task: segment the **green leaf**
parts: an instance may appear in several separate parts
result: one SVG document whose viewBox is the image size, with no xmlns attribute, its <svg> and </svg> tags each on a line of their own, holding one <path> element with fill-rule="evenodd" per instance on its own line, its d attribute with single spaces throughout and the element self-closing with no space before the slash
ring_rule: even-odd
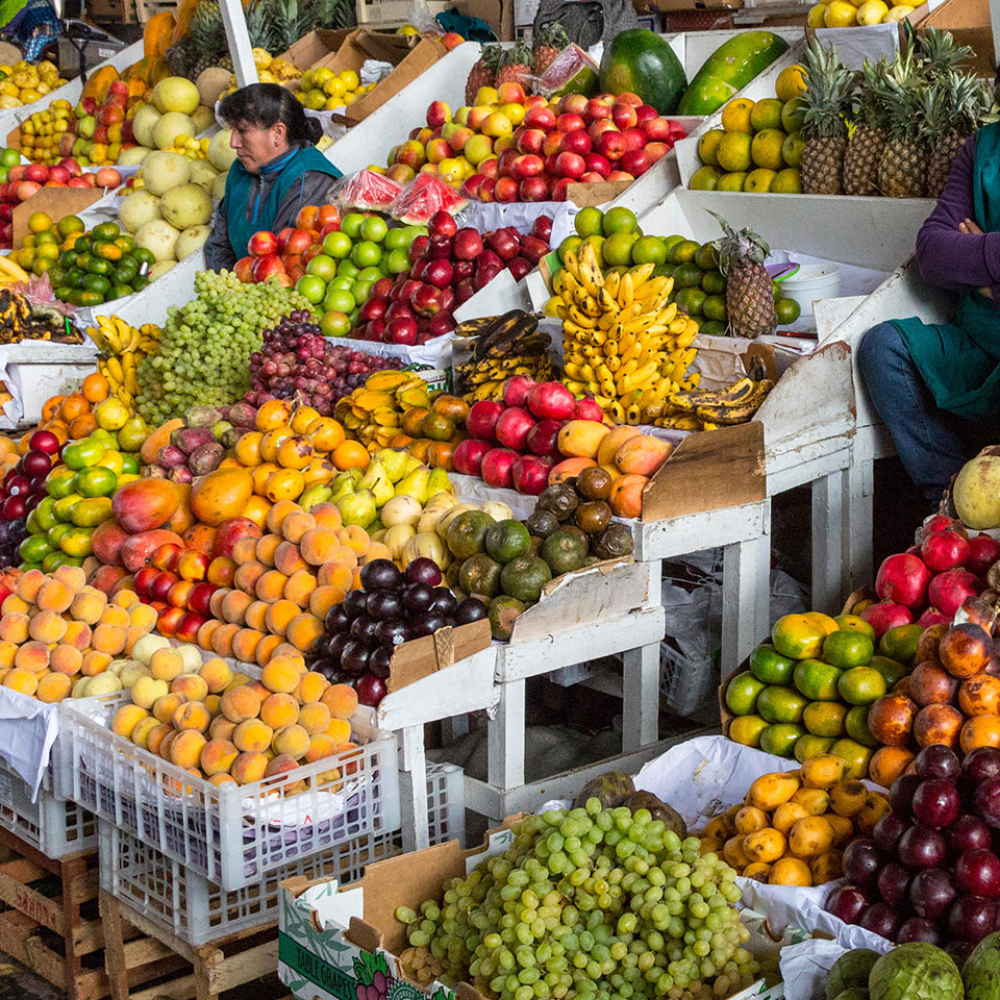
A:
<svg viewBox="0 0 1000 1000">
<path fill-rule="evenodd" d="M 0 0 L 0 26 L 4 26 L 10 22 L 16 14 L 20 12 L 26 4 L 27 0 Z"/>
</svg>

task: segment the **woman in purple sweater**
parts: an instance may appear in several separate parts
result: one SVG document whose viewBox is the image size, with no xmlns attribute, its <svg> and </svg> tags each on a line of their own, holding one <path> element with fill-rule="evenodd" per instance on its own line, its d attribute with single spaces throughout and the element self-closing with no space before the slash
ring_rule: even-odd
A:
<svg viewBox="0 0 1000 1000">
<path fill-rule="evenodd" d="M 938 500 L 965 460 L 970 438 L 982 433 L 983 425 L 1000 423 L 1000 219 L 1000 124 L 991 124 L 971 137 L 954 161 L 945 190 L 917 236 L 916 263 L 926 282 L 960 293 L 956 314 L 951 324 L 928 325 L 915 318 L 888 321 L 868 330 L 858 350 L 858 365 L 872 401 L 889 430 L 908 474 L 930 500 Z"/>
</svg>

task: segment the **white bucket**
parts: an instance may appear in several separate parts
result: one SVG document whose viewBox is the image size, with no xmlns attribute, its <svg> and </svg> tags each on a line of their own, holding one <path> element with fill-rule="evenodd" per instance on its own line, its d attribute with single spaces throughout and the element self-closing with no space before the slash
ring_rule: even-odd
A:
<svg viewBox="0 0 1000 1000">
<path fill-rule="evenodd" d="M 835 298 L 839 293 L 841 277 L 839 267 L 834 264 L 802 265 L 796 273 L 780 282 L 781 297 L 792 299 L 799 303 L 802 317 L 813 315 L 813 302 L 820 299 Z"/>
</svg>

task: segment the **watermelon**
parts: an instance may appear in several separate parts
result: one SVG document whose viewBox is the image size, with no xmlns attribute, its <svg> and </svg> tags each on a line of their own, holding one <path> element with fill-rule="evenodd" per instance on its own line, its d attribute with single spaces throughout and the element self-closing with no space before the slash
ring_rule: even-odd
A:
<svg viewBox="0 0 1000 1000">
<path fill-rule="evenodd" d="M 562 96 L 566 94 L 577 93 L 591 98 L 597 94 L 599 68 L 596 62 L 577 45 L 571 44 L 562 50 L 545 71 L 536 86 L 536 91 L 546 97 Z"/>
<path fill-rule="evenodd" d="M 367 169 L 359 171 L 350 177 L 337 193 L 337 202 L 342 209 L 360 209 L 366 211 L 387 211 L 402 190 L 402 185 L 386 176 Z"/>
<path fill-rule="evenodd" d="M 600 67 L 600 83 L 602 91 L 617 95 L 626 92 L 636 93 L 646 104 L 654 106 L 660 115 L 673 113 L 687 83 L 683 67 L 670 45 L 660 36 L 646 29 L 630 29 L 620 33 L 605 47 Z"/>
<path fill-rule="evenodd" d="M 685 92 L 677 108 L 679 115 L 710 115 L 769 66 L 788 49 L 788 42 L 769 31 L 749 31 L 741 33 L 723 43 L 706 61 L 698 71 Z"/>
</svg>

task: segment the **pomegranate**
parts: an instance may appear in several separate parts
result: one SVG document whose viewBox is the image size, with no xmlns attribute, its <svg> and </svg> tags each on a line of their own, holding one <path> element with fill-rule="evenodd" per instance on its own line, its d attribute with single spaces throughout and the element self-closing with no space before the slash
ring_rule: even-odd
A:
<svg viewBox="0 0 1000 1000">
<path fill-rule="evenodd" d="M 876 581 L 876 592 L 883 601 L 898 603 L 910 608 L 919 608 L 925 606 L 928 587 L 932 575 L 920 557 L 903 553 L 887 557 L 880 566 Z M 937 601 L 930 602 L 941 608 Z"/>
<path fill-rule="evenodd" d="M 936 607 L 945 615 L 953 617 L 967 597 L 978 595 L 983 588 L 982 582 L 972 573 L 967 570 L 958 568 L 948 570 L 933 577 L 927 588 L 927 596 L 931 604 Z"/>
<path fill-rule="evenodd" d="M 520 456 L 514 451 L 503 448 L 494 448 L 487 452 L 482 458 L 480 470 L 482 477 L 488 485 L 498 487 L 510 487 L 512 483 L 512 468 L 514 463 Z"/>
<path fill-rule="evenodd" d="M 484 441 L 495 441 L 495 429 L 497 422 L 504 411 L 504 407 L 502 403 L 485 400 L 480 400 L 473 404 L 466 419 L 466 428 L 472 437 Z"/>
<path fill-rule="evenodd" d="M 1000 543 L 984 532 L 969 540 L 968 544 L 970 549 L 969 556 L 965 564 L 966 568 L 980 577 L 984 577 L 992 565 L 1000 559 Z"/>
<path fill-rule="evenodd" d="M 502 394 L 503 403 L 509 407 L 523 407 L 526 403 L 529 392 L 537 383 L 528 375 L 518 375 L 506 380 L 503 385 Z"/>
<path fill-rule="evenodd" d="M 949 616 L 944 614 L 936 608 L 932 607 L 928 607 L 921 615 L 917 623 L 926 628 L 936 624 L 950 624 L 953 616 Z"/>
<path fill-rule="evenodd" d="M 862 611 L 860 616 L 872 626 L 877 639 L 890 629 L 900 625 L 913 624 L 913 613 L 904 605 L 888 601 L 884 601 L 872 605 Z"/>
<path fill-rule="evenodd" d="M 604 413 L 599 404 L 592 397 L 586 397 L 576 401 L 573 414 L 571 419 L 578 420 L 590 420 L 602 422 L 604 418 Z"/>
<path fill-rule="evenodd" d="M 557 446 L 558 433 L 563 425 L 559 420 L 544 419 L 539 421 L 528 433 L 526 441 L 528 449 L 532 454 L 557 459 L 562 457 Z"/>
<path fill-rule="evenodd" d="M 551 381 L 535 385 L 529 392 L 526 401 L 528 410 L 538 419 L 565 420 L 572 418 L 576 405 L 576 401 L 571 392 L 560 382 Z"/>
<path fill-rule="evenodd" d="M 524 455 L 518 457 L 511 466 L 513 487 L 520 493 L 528 495 L 539 495 L 546 489 L 549 471 L 552 465 L 551 459 L 535 455 Z"/>
<path fill-rule="evenodd" d="M 536 425 L 536 420 L 527 410 L 519 406 L 510 406 L 500 417 L 496 423 L 495 432 L 497 441 L 502 445 L 520 452 L 526 448 L 527 437 L 532 428 Z"/>
<path fill-rule="evenodd" d="M 921 546 L 921 556 L 928 569 L 935 573 L 939 573 L 957 567 L 965 566 L 970 554 L 970 544 L 961 535 L 951 530 L 934 532 L 926 537 Z"/>
<path fill-rule="evenodd" d="M 492 448 L 491 444 L 485 441 L 469 438 L 459 443 L 456 447 L 453 454 L 453 460 L 455 471 L 461 474 L 480 477 L 482 459 Z"/>
<path fill-rule="evenodd" d="M 938 532 L 951 530 L 959 534 L 964 538 L 967 538 L 967 532 L 961 520 L 953 519 L 945 515 L 935 515 L 928 519 L 923 526 L 923 534 L 925 538 L 929 535 Z"/>
</svg>

